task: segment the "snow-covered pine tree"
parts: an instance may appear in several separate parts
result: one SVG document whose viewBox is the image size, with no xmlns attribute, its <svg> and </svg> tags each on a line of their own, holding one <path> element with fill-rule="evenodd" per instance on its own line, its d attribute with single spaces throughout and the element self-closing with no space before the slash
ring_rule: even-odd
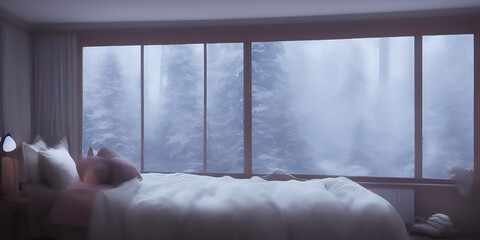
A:
<svg viewBox="0 0 480 240">
<path fill-rule="evenodd" d="M 84 129 L 83 144 L 85 153 L 89 146 L 97 150 L 104 146 L 109 147 L 135 163 L 139 161 L 140 154 L 137 145 L 139 138 L 139 133 L 131 131 L 137 128 L 131 126 L 137 123 L 132 120 L 131 110 L 129 107 L 130 100 L 124 90 L 124 82 L 118 58 L 113 49 L 109 49 L 105 56 L 98 73 L 93 79 L 93 88 L 88 90 L 84 96 L 85 105 L 84 110 Z"/>
<path fill-rule="evenodd" d="M 242 44 L 215 44 L 213 45 L 208 45 L 207 54 L 207 142 L 207 171 L 212 172 L 243 172 L 244 150 L 243 141 L 243 53 Z"/>
<path fill-rule="evenodd" d="M 313 169 L 311 166 L 312 160 L 308 154 L 304 140 L 298 131 L 297 124 L 291 110 L 293 109 L 288 81 L 295 81 L 295 79 L 290 79 L 282 67 L 282 58 L 285 54 L 285 50 L 281 42 L 268 42 L 264 43 L 254 43 L 252 47 L 252 111 L 253 117 L 252 121 L 253 167 L 253 172 L 258 173 L 269 173 L 275 170 L 282 170 L 292 173 L 311 173 Z"/>
<path fill-rule="evenodd" d="M 356 167 L 356 169 L 363 168 L 371 162 L 373 158 L 371 139 L 371 130 L 366 118 L 370 114 L 369 109 L 369 102 L 367 89 L 371 80 L 365 72 L 367 55 L 362 46 L 358 44 L 350 44 L 348 47 L 348 57 L 346 67 L 347 65 L 348 70 L 342 84 L 344 84 L 342 96 L 338 101 L 344 101 L 344 103 L 348 104 L 350 109 L 350 116 L 344 116 L 349 119 L 352 129 L 349 141 L 350 146 L 349 153 L 347 156 L 346 163 Z M 359 173 L 351 173 L 351 175 L 356 175 Z M 363 172 L 360 174 L 369 174 Z"/>
<path fill-rule="evenodd" d="M 165 65 L 161 76 L 163 81 L 165 81 L 164 88 L 160 90 L 164 100 L 159 106 L 163 107 L 157 126 L 151 130 L 156 132 L 156 141 L 152 142 L 145 151 L 147 160 L 155 161 L 154 165 L 158 165 L 158 169 L 154 170 L 179 172 L 186 171 L 203 171 L 203 56 L 198 56 L 199 52 L 194 49 L 195 45 L 169 45 L 164 47 L 162 60 Z"/>
</svg>

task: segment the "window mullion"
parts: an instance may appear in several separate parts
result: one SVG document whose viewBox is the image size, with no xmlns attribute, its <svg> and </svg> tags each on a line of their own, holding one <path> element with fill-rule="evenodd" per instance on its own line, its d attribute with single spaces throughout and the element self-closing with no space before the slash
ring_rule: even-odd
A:
<svg viewBox="0 0 480 240">
<path fill-rule="evenodd" d="M 141 71 L 141 76 L 140 81 L 141 87 L 140 85 L 141 93 L 141 141 L 141 172 L 145 171 L 144 170 L 144 45 L 141 45 L 141 58 L 140 63 L 141 63 L 140 67 Z"/>
<path fill-rule="evenodd" d="M 252 175 L 252 42 L 244 42 L 244 89 L 243 93 L 244 107 L 244 175 L 248 177 Z"/>
<path fill-rule="evenodd" d="M 474 94 L 474 183 L 479 186 L 480 182 L 480 114 L 480 103 L 479 105 L 480 97 L 480 70 L 479 72 L 480 66 L 480 34 L 474 34 Z"/>
<path fill-rule="evenodd" d="M 204 120 L 203 118 L 204 124 L 204 129 L 203 136 L 204 134 L 203 142 L 204 140 L 203 159 L 203 171 L 206 172 L 207 170 L 207 44 L 204 44 Z"/>
<path fill-rule="evenodd" d="M 415 71 L 414 88 L 414 115 L 415 127 L 414 132 L 415 140 L 414 145 L 415 143 L 415 179 L 422 179 L 423 170 L 422 155 L 423 148 L 422 141 L 423 136 L 422 123 L 422 87 L 423 68 L 422 61 L 422 46 L 422 35 L 415 35 L 414 50 L 414 67 Z"/>
</svg>

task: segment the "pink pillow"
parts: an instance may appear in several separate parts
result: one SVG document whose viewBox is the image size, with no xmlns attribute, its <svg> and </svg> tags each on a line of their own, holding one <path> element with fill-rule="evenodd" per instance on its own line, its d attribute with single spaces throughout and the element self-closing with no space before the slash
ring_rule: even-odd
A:
<svg viewBox="0 0 480 240">
<path fill-rule="evenodd" d="M 126 181 L 136 177 L 140 180 L 143 180 L 143 178 L 135 166 L 129 161 L 119 154 L 112 150 L 106 147 L 103 147 L 98 151 L 97 155 L 106 159 L 110 161 L 111 170 L 112 176 L 112 185 L 117 186 Z"/>
<path fill-rule="evenodd" d="M 111 159 L 115 157 L 122 157 L 122 156 L 111 149 L 107 147 L 103 147 L 97 152 L 97 156 L 99 156 L 103 157 L 107 159 Z"/>
<path fill-rule="evenodd" d="M 102 157 L 96 156 L 84 156 L 77 165 L 77 170 L 82 181 L 89 184 L 100 185 L 106 184 L 110 185 L 112 182 L 111 163 L 112 162 Z"/>
</svg>

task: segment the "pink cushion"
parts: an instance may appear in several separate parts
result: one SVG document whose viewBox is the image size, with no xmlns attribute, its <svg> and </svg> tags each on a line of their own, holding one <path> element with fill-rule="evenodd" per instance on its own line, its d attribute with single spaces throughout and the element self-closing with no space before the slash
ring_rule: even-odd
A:
<svg viewBox="0 0 480 240">
<path fill-rule="evenodd" d="M 111 149 L 107 147 L 103 147 L 97 152 L 97 156 L 103 157 L 109 159 L 111 159 L 115 157 L 122 157 L 122 156 Z"/>
<path fill-rule="evenodd" d="M 136 177 L 140 180 L 143 180 L 143 178 L 135 166 L 129 161 L 119 154 L 112 150 L 106 147 L 102 147 L 98 152 L 97 155 L 106 159 L 110 161 L 111 170 L 112 176 L 112 185 L 117 186 L 126 181 Z"/>
<path fill-rule="evenodd" d="M 96 156 L 88 156 L 88 155 L 81 158 L 77 165 L 77 170 L 79 174 L 81 180 L 85 183 L 98 185 L 99 184 L 111 184 L 112 180 L 111 165 L 111 161 L 108 160 L 102 157 Z"/>
</svg>

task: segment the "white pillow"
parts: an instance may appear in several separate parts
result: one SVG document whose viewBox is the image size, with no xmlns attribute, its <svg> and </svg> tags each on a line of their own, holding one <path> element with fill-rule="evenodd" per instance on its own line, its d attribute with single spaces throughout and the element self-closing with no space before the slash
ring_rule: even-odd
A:
<svg viewBox="0 0 480 240">
<path fill-rule="evenodd" d="M 49 149 L 39 152 L 39 157 L 40 169 L 44 180 L 50 187 L 54 189 L 61 190 L 67 188 L 72 182 L 80 180 L 76 169 L 76 165 L 74 161 L 71 157 L 68 151 L 62 148 L 56 149 L 49 148 Z"/>
<path fill-rule="evenodd" d="M 68 143 L 67 138 L 65 135 L 59 142 L 52 147 L 52 148 L 57 149 L 64 149 L 68 151 L 69 151 Z"/>
<path fill-rule="evenodd" d="M 37 135 L 32 144 L 22 143 L 23 158 L 26 172 L 26 181 L 34 183 L 38 183 L 42 181 L 39 167 L 38 152 L 47 149 L 46 145 L 41 137 Z"/>
</svg>

